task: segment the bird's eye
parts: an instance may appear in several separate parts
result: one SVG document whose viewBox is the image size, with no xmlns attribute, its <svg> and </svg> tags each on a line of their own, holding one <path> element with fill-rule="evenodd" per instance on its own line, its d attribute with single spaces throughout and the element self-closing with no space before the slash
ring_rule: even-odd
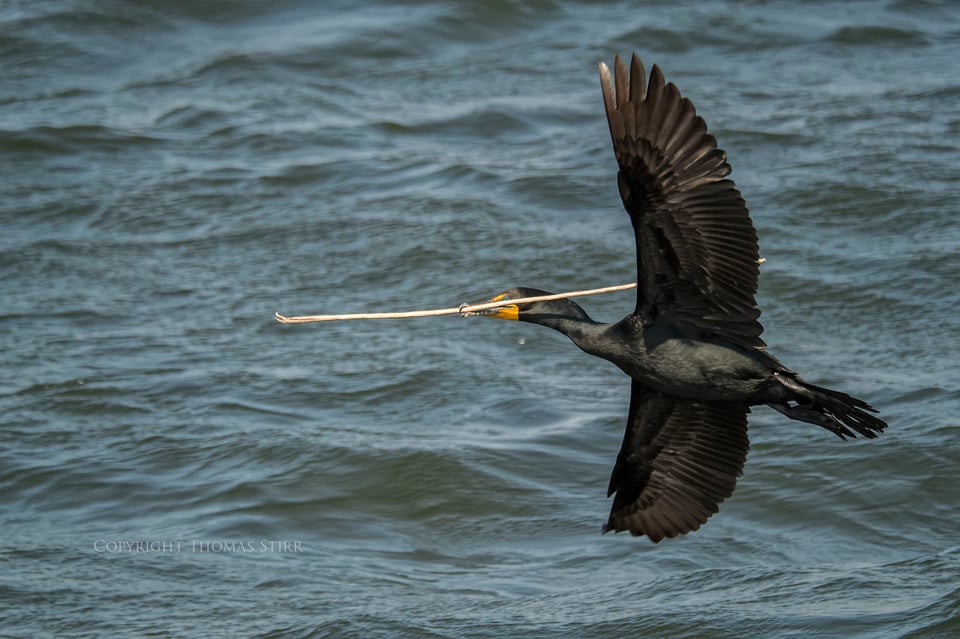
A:
<svg viewBox="0 0 960 639">
<path fill-rule="evenodd" d="M 511 296 L 505 295 L 501 298 L 501 301 L 508 301 L 512 298 L 509 297 Z"/>
</svg>

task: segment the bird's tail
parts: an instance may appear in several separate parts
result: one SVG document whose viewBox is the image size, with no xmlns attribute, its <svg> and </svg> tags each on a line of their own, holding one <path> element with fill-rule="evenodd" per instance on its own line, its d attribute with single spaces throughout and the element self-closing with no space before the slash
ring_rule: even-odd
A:
<svg viewBox="0 0 960 639">
<path fill-rule="evenodd" d="M 866 402 L 841 392 L 814 385 L 788 373 L 782 373 L 777 376 L 779 381 L 785 386 L 793 403 L 770 403 L 771 406 L 790 418 L 818 425 L 838 435 L 841 439 L 854 438 L 858 435 L 868 438 L 876 438 L 888 425 L 873 414 L 877 411 Z"/>
</svg>

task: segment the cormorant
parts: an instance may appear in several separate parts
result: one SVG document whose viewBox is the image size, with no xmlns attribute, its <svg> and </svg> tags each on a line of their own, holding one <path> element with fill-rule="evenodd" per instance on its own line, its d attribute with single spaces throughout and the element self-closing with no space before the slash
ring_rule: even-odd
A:
<svg viewBox="0 0 960 639">
<path fill-rule="evenodd" d="M 625 436 L 610 479 L 608 496 L 615 495 L 604 529 L 648 536 L 653 542 L 697 530 L 733 491 L 748 452 L 747 417 L 751 406 L 765 404 L 793 419 L 818 425 L 842 437 L 875 437 L 887 427 L 870 405 L 847 394 L 810 384 L 766 352 L 755 298 L 760 264 L 757 236 L 744 201 L 732 180 L 726 179 L 731 170 L 724 154 L 689 100 L 653 65 L 648 82 L 643 64 L 634 53 L 629 69 L 618 55 L 613 79 L 605 63 L 599 64 L 602 92 L 617 163 L 619 192 L 635 232 L 637 260 L 637 298 L 635 310 L 618 323 L 595 323 L 580 306 L 568 299 L 516 305 L 509 300 L 548 294 L 537 289 L 513 288 L 493 298 L 504 306 L 474 314 L 539 324 L 563 333 L 585 352 L 611 361 L 632 379 L 631 398 Z"/>
</svg>

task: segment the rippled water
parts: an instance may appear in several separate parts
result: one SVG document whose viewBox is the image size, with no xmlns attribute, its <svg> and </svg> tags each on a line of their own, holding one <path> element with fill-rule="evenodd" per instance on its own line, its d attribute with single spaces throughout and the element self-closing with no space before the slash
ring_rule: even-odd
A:
<svg viewBox="0 0 960 639">
<path fill-rule="evenodd" d="M 390 637 L 951 637 L 960 633 L 958 290 L 957 176 L 960 171 L 960 10 L 949 2 L 825 3 L 590 3 L 461 1 L 441 3 L 180 2 L 80 1 L 0 4 L 0 335 L 5 365 L 0 380 L 0 637 L 127 636 Z M 630 226 L 619 202 L 595 64 L 635 50 L 693 100 L 726 150 L 760 233 L 764 264 L 759 295 L 770 350 L 809 379 L 861 396 L 877 406 L 892 426 L 879 440 L 845 442 L 761 408 L 751 416 L 752 450 L 737 492 L 699 533 L 662 543 L 599 533 L 609 505 L 603 495 L 624 424 L 630 386 L 616 370 L 541 327 L 455 318 L 283 327 L 271 315 L 455 306 L 519 284 L 561 291 L 630 281 L 634 273 Z M 614 320 L 633 307 L 630 292 L 584 301 L 597 319 Z"/>
</svg>

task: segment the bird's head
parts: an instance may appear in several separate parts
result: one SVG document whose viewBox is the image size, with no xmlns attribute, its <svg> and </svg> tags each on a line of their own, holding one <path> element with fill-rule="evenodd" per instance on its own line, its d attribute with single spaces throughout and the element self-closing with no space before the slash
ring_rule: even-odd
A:
<svg viewBox="0 0 960 639">
<path fill-rule="evenodd" d="M 559 319 L 590 320 L 587 315 L 580 306 L 568 299 L 560 299 L 517 303 L 516 300 L 534 297 L 548 296 L 552 293 L 538 289 L 522 287 L 507 290 L 491 298 L 489 302 L 502 302 L 503 305 L 481 311 L 471 311 L 463 313 L 464 316 L 482 316 L 500 319 L 524 321 L 539 324 L 550 324 L 550 319 Z"/>
</svg>

